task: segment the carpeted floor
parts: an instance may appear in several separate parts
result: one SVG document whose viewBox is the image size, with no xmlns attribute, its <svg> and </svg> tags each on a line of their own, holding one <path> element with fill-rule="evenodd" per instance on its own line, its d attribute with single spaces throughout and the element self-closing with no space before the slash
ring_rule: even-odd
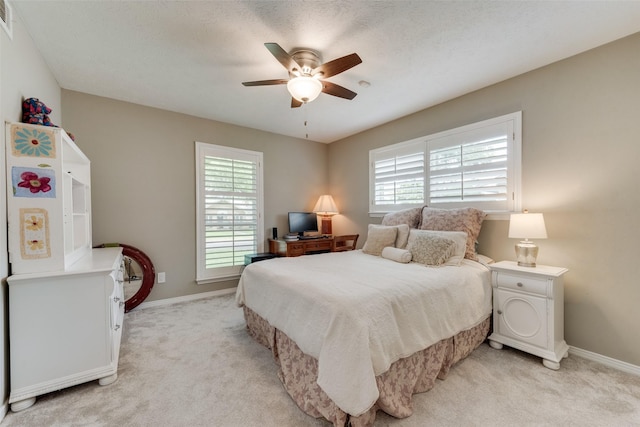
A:
<svg viewBox="0 0 640 427">
<path fill-rule="evenodd" d="M 328 422 L 313 419 L 300 411 L 280 385 L 271 352 L 253 341 L 246 333 L 241 310 L 234 305 L 233 294 L 166 306 L 134 310 L 126 315 L 118 378 L 114 384 L 102 387 L 95 381 L 38 397 L 35 405 L 21 412 L 7 414 L 0 427 L 21 426 L 265 426 L 269 427 L 330 426 Z M 616 426 L 640 426 L 640 377 L 624 373 L 572 355 L 563 361 L 558 372 L 543 367 L 539 358 L 508 348 L 498 351 L 483 343 L 471 356 L 454 367 L 446 381 L 438 381 L 434 390 L 414 396 L 414 415 L 405 419 L 396 419 L 379 412 L 376 426 Z"/>
</svg>

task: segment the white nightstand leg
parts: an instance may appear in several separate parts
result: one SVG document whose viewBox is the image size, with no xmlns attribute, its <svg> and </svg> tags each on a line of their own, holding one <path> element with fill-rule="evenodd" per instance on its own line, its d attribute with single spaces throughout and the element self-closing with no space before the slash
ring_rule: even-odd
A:
<svg viewBox="0 0 640 427">
<path fill-rule="evenodd" d="M 547 359 L 543 359 L 542 362 L 544 366 L 550 369 L 555 370 L 559 370 L 560 366 L 559 362 L 555 362 Z"/>
<path fill-rule="evenodd" d="M 36 397 L 32 397 L 30 398 L 29 398 L 14 402 L 11 405 L 11 410 L 14 412 L 18 412 L 28 408 L 32 406 L 36 401 Z"/>
<path fill-rule="evenodd" d="M 496 341 L 490 340 L 489 341 L 489 345 L 493 348 L 499 350 L 500 350 L 503 348 L 503 344 Z"/>
<path fill-rule="evenodd" d="M 116 381 L 117 377 L 118 377 L 117 372 L 116 373 L 109 376 L 98 379 L 98 381 L 99 385 L 104 386 L 109 385 Z"/>
</svg>

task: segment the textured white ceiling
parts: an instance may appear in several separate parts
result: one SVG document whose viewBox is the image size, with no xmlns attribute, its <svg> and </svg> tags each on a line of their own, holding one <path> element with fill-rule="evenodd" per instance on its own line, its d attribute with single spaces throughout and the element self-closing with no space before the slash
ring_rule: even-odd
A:
<svg viewBox="0 0 640 427">
<path fill-rule="evenodd" d="M 281 134 L 329 143 L 625 36 L 640 31 L 640 1 L 187 1 L 12 1 L 15 8 L 62 88 L 164 109 Z M 315 102 L 292 110 L 286 86 L 243 87 L 242 81 L 287 78 L 286 69 L 264 48 L 264 42 L 276 42 L 288 51 L 299 46 L 320 51 L 325 62 L 356 51 L 364 63 L 328 80 L 359 93 L 352 101 L 321 94 Z M 370 81 L 370 87 L 360 87 L 360 80 Z"/>
</svg>

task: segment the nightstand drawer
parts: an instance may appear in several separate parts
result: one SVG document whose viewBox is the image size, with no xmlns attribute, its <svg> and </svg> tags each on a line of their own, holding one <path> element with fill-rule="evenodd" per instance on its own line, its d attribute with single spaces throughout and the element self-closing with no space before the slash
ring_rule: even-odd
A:
<svg viewBox="0 0 640 427">
<path fill-rule="evenodd" d="M 526 277 L 500 272 L 497 274 L 496 283 L 497 287 L 511 289 L 519 291 L 526 292 L 533 294 L 538 294 L 543 296 L 547 295 L 548 280 L 544 279 L 538 279 L 530 277 Z"/>
</svg>

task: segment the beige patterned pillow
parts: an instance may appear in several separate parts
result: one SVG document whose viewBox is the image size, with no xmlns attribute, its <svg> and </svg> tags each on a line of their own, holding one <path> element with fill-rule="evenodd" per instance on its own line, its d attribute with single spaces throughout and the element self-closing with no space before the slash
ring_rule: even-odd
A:
<svg viewBox="0 0 640 427">
<path fill-rule="evenodd" d="M 393 226 L 402 224 L 406 224 L 410 228 L 418 228 L 420 221 L 422 213 L 422 206 L 417 208 L 411 208 L 400 210 L 401 211 L 387 213 L 382 220 L 381 225 Z"/>
<path fill-rule="evenodd" d="M 362 250 L 365 253 L 373 255 L 380 256 L 384 248 L 388 246 L 394 246 L 396 240 L 398 229 L 397 227 L 389 227 L 370 224 L 368 228 L 368 232 L 367 239 Z"/>
<path fill-rule="evenodd" d="M 411 229 L 410 235 L 428 236 L 433 235 L 452 240 L 457 244 L 454 252 L 447 262 L 445 262 L 445 265 L 454 266 L 459 266 L 465 256 L 467 239 L 467 234 L 459 231 L 444 231 L 422 230 Z"/>
<path fill-rule="evenodd" d="M 465 254 L 465 258 L 473 260 L 477 260 L 477 255 L 475 249 L 475 244 L 481 229 L 482 223 L 486 215 L 483 211 L 473 208 L 449 209 L 440 209 L 424 207 L 422 213 L 422 222 L 420 228 L 424 230 L 455 231 L 461 231 L 467 233 L 467 241 Z"/>
<path fill-rule="evenodd" d="M 432 233 L 412 233 L 409 237 L 407 248 L 411 253 L 413 262 L 424 264 L 430 266 L 439 266 L 445 263 L 454 255 L 456 248 L 456 242 L 452 239 Z"/>
</svg>

